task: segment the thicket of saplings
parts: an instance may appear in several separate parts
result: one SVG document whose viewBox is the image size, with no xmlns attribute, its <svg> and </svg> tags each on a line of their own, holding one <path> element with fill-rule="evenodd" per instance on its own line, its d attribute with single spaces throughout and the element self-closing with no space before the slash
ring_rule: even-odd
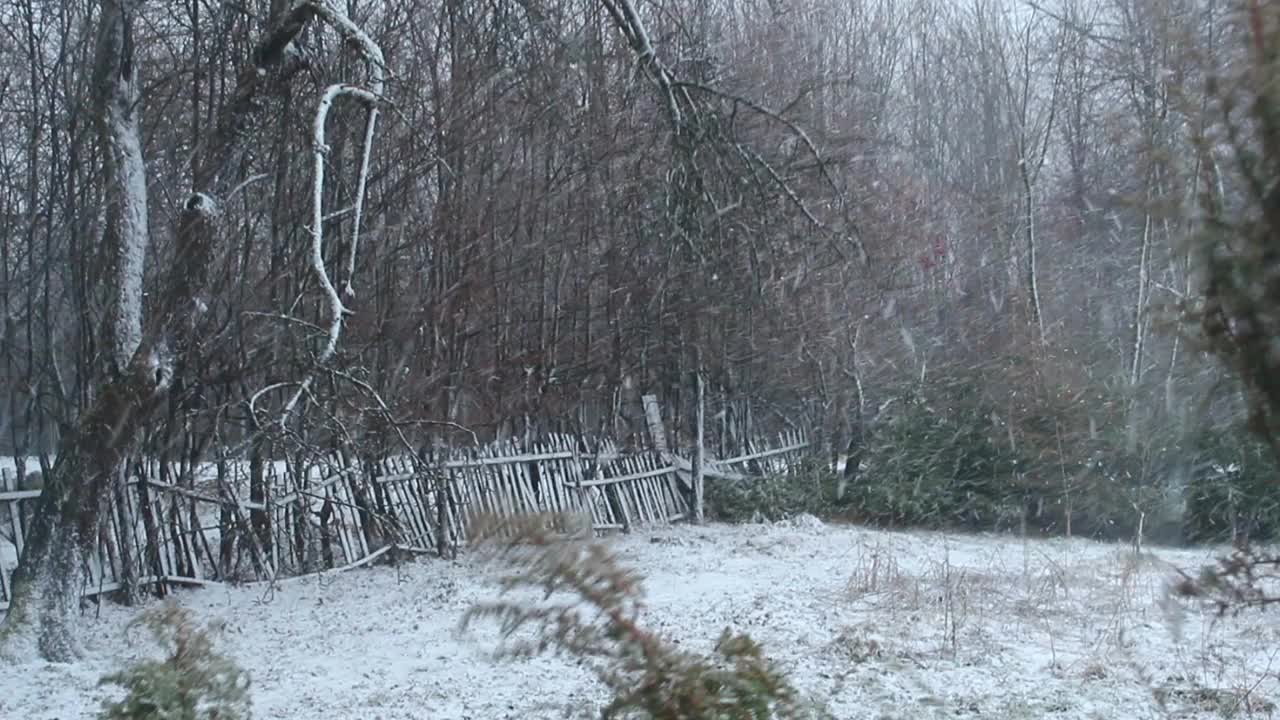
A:
<svg viewBox="0 0 1280 720">
<path fill-rule="evenodd" d="M 922 383 L 905 383 L 886 392 L 876 417 L 865 424 L 850 453 L 847 471 L 838 474 L 829 462 L 811 461 L 761 481 L 708 481 L 706 493 L 709 516 L 724 521 L 776 520 L 801 513 L 886 527 L 916 527 L 1128 539 L 1138 535 L 1151 542 L 1184 543 L 1272 540 L 1280 529 L 1280 500 L 1272 490 L 1276 469 L 1273 453 L 1238 421 L 1210 422 L 1208 410 L 1190 414 L 1196 423 L 1182 429 L 1164 417 L 1144 422 L 1115 409 L 1125 404 L 1102 392 L 1029 395 L 1022 413 L 973 389 L 991 381 L 987 370 L 953 371 Z M 1243 414 L 1217 408 L 1217 413 L 1238 418 Z"/>
</svg>

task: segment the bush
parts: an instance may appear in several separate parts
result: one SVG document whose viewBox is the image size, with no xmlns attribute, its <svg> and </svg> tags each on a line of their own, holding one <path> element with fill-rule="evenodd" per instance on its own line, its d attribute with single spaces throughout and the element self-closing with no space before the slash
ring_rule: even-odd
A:
<svg viewBox="0 0 1280 720">
<path fill-rule="evenodd" d="M 804 514 L 826 517 L 842 513 L 848 509 L 850 498 L 841 492 L 838 477 L 830 468 L 809 460 L 785 474 L 777 474 L 737 481 L 709 478 L 706 483 L 705 502 L 712 518 L 726 522 L 777 521 Z"/>
<path fill-rule="evenodd" d="M 859 480 L 851 485 L 848 501 L 859 519 L 875 523 L 991 531 L 1015 529 L 1116 539 L 1133 537 L 1141 521 L 1145 537 L 1177 541 L 1182 531 L 1180 495 L 1170 467 L 1185 460 L 1186 453 L 1156 419 L 1137 418 L 1106 384 L 1061 371 L 1062 359 L 1002 355 L 980 365 L 937 367 L 926 381 L 890 387 L 878 417 L 867 428 Z"/>
<path fill-rule="evenodd" d="M 1268 541 L 1274 538 L 1280 525 L 1280 505 L 1274 493 L 1274 480 L 1277 475 L 1277 467 L 1270 448 L 1242 429 L 1204 432 L 1195 442 L 1195 461 L 1186 489 L 1186 531 L 1189 539 L 1200 542 L 1253 540 Z"/>
<path fill-rule="evenodd" d="M 991 412 L 977 404 L 943 406 L 932 402 L 919 392 L 909 391 L 892 400 L 891 408 L 872 429 L 864 452 L 863 478 L 851 488 L 851 500 L 867 519 L 900 524 L 992 529 L 999 518 L 1018 511 L 1020 494 L 1015 488 L 1019 460 L 1006 443 L 1001 443 Z"/>
<path fill-rule="evenodd" d="M 1165 543 L 1217 540 L 1249 534 L 1256 539 L 1271 539 L 1280 527 L 1280 500 L 1265 490 L 1276 469 L 1266 446 L 1233 429 L 1219 430 L 1221 419 L 1239 410 L 1225 405 L 1209 415 L 1175 419 L 1166 408 L 1136 401 L 1165 390 L 1164 381 L 1135 389 L 1120 381 L 1073 376 L 1062 370 L 1073 358 L 1036 358 L 1034 362 L 1015 356 L 1000 356 L 980 365 L 937 367 L 927 379 L 886 386 L 878 417 L 861 428 L 862 443 L 849 449 L 857 468 L 840 477 L 825 463 L 813 462 L 783 475 L 737 482 L 712 479 L 707 482 L 707 502 L 711 516 L 724 521 L 776 520 L 804 513 L 895 526 L 942 527 L 985 531 L 1014 529 L 1115 540 L 1134 538 L 1141 530 L 1144 540 Z"/>
<path fill-rule="evenodd" d="M 510 568 L 501 579 L 502 595 L 532 590 L 540 600 L 504 599 L 475 606 L 464 615 L 459 629 L 464 631 L 477 620 L 496 619 L 505 642 L 500 655 L 523 657 L 550 651 L 565 652 L 586 662 L 608 689 L 612 699 L 600 713 L 603 718 L 636 718 L 652 720 L 763 720 L 819 717 L 817 711 L 806 703 L 750 637 L 725 631 L 708 657 L 684 651 L 639 624 L 642 607 L 641 576 L 621 566 L 606 546 L 590 540 L 590 523 L 563 516 L 531 516 L 511 519 L 479 518 L 474 526 L 476 548 Z M 513 640 L 522 630 L 532 629 L 531 639 Z"/>
<path fill-rule="evenodd" d="M 118 685 L 127 690 L 124 699 L 106 705 L 100 715 L 103 720 L 237 720 L 251 717 L 247 675 L 232 661 L 213 651 L 211 629 L 195 625 L 188 612 L 171 602 L 143 613 L 135 622 L 145 625 L 166 656 L 162 659 L 141 662 L 121 672 L 104 677 L 100 683 Z"/>
</svg>

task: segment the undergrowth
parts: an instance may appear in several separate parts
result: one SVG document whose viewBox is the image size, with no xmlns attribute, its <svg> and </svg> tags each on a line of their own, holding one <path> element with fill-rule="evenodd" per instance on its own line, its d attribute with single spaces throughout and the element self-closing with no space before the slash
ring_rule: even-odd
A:
<svg viewBox="0 0 1280 720">
<path fill-rule="evenodd" d="M 683 650 L 640 623 L 643 606 L 642 576 L 623 566 L 607 546 L 593 539 L 589 522 L 567 515 L 535 515 L 516 518 L 479 518 L 473 528 L 476 550 L 506 568 L 500 579 L 501 599 L 476 605 L 464 615 L 459 628 L 464 632 L 478 621 L 491 620 L 498 624 L 503 640 L 497 654 L 504 657 L 526 657 L 548 652 L 564 653 L 584 661 L 606 688 L 610 698 L 598 717 L 661 720 L 785 720 L 823 717 L 817 707 L 805 701 L 753 639 L 726 629 L 707 656 Z"/>
<path fill-rule="evenodd" d="M 717 479 L 706 484 L 706 503 L 712 519 L 731 523 L 782 520 L 804 514 L 825 517 L 838 516 L 849 509 L 852 496 L 843 491 L 839 477 L 834 471 L 815 462 L 809 461 L 785 474 L 773 474 L 738 481 Z"/>
<path fill-rule="evenodd" d="M 173 603 L 167 603 L 143 613 L 134 623 L 145 626 L 164 653 L 161 659 L 142 661 L 124 670 L 101 678 L 101 684 L 122 686 L 126 692 L 123 699 L 105 705 L 100 715 L 101 720 L 246 720 L 251 716 L 248 675 L 232 661 L 213 650 L 213 628 L 198 627 L 187 611 Z"/>
</svg>

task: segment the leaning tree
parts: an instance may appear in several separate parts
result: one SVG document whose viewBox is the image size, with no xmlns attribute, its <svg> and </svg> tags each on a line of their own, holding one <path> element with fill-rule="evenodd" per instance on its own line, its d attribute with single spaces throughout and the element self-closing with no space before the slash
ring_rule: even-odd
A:
<svg viewBox="0 0 1280 720">
<path fill-rule="evenodd" d="M 294 42 L 311 25 L 324 22 L 362 55 L 369 69 L 366 85 L 335 83 L 326 88 L 315 106 L 312 141 L 315 164 L 308 262 L 328 302 L 330 321 L 321 363 L 335 352 L 345 310 L 323 262 L 325 123 L 331 107 L 340 99 L 355 100 L 367 109 L 353 233 L 358 233 L 361 202 L 382 88 L 383 60 L 379 46 L 332 0 L 300 0 L 292 5 L 276 2 L 268 26 L 237 76 L 235 88 L 206 135 L 198 139 L 191 162 L 193 182 L 174 227 L 174 254 L 158 272 L 159 289 L 144 301 L 144 276 L 150 245 L 147 177 L 139 119 L 141 96 L 135 28 L 145 0 L 100 0 L 91 78 L 107 202 L 102 224 L 98 257 L 105 258 L 106 313 L 99 340 L 106 357 L 93 378 L 90 404 L 60 440 L 56 462 L 46 478 L 28 540 L 13 577 L 12 600 L 0 636 L 0 651 L 18 658 L 37 653 L 49 660 L 68 660 L 80 652 L 75 617 L 86 580 L 86 561 L 95 548 L 103 500 L 114 483 L 122 482 L 129 456 L 174 383 L 176 370 L 198 344 L 197 321 L 210 289 L 208 268 L 225 240 L 220 208 L 247 180 L 268 94 L 297 75 L 290 64 L 299 62 Z M 347 241 L 349 252 L 356 252 L 356 236 Z M 304 378 L 299 384 L 300 395 L 311 381 Z"/>
</svg>

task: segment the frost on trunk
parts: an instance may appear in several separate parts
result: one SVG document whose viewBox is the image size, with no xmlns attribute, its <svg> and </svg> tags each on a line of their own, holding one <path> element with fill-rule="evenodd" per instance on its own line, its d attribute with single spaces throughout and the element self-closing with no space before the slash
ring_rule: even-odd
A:
<svg viewBox="0 0 1280 720">
<path fill-rule="evenodd" d="M 632 49 L 641 65 L 660 89 L 672 127 L 678 134 L 684 127 L 686 118 L 681 110 L 681 105 L 689 106 L 691 102 L 686 91 L 682 89 L 677 90 L 672 72 L 659 58 L 644 24 L 631 0 L 603 0 L 603 5 L 612 18 L 616 28 L 621 32 Z"/>
<path fill-rule="evenodd" d="M 127 456 L 125 450 L 136 433 L 143 413 L 139 400 L 148 389 L 151 376 L 136 356 L 124 378 L 104 385 L 93 406 L 59 447 L 58 459 L 46 479 L 23 554 L 13 576 L 10 610 L 0 631 L 0 655 L 14 659 L 31 659 L 34 652 L 51 661 L 70 661 L 78 655 L 79 599 L 87 584 L 86 570 L 96 537 L 100 505 L 113 478 L 117 478 Z"/>
<path fill-rule="evenodd" d="M 312 137 L 313 161 L 310 266 L 324 293 L 331 315 L 325 344 L 317 358 L 316 365 L 321 366 L 329 362 L 335 354 L 342 329 L 343 318 L 348 312 L 325 267 L 323 252 L 324 182 L 328 151 L 326 128 L 329 114 L 335 102 L 345 96 L 366 105 L 367 115 L 354 203 L 354 219 L 343 296 L 354 297 L 352 281 L 354 275 L 362 216 L 379 103 L 384 89 L 385 64 L 381 48 L 339 9 L 330 2 L 312 2 L 316 13 L 325 19 L 347 40 L 359 48 L 369 66 L 370 82 L 368 89 L 344 83 L 330 85 L 322 95 L 313 120 Z M 285 405 L 277 423 L 283 423 L 308 391 L 316 376 L 314 372 L 305 378 Z"/>
<path fill-rule="evenodd" d="M 335 101 L 340 97 L 349 96 L 367 104 L 370 109 L 357 187 L 356 212 L 357 216 L 352 236 L 349 268 L 353 273 L 355 264 L 355 251 L 359 233 L 359 215 L 361 211 L 363 190 L 367 181 L 368 159 L 371 153 L 372 131 L 376 118 L 378 97 L 369 91 L 347 84 L 338 84 L 329 87 L 323 94 L 314 119 L 312 140 L 314 165 L 312 187 L 313 202 L 311 228 L 310 266 L 318 281 L 325 296 L 331 315 L 325 344 L 317 358 L 316 365 L 324 365 L 330 361 L 336 352 L 342 328 L 343 316 L 348 313 L 325 267 L 323 254 L 324 182 L 328 148 L 325 129 L 329 113 Z M 314 372 L 306 377 L 284 407 L 279 421 L 286 419 L 309 389 L 315 378 Z M 353 295 L 349 273 L 345 294 Z"/>
<path fill-rule="evenodd" d="M 52 492 L 46 490 L 20 564 L 13 574 L 11 606 L 4 627 L 0 631 L 0 661 L 17 662 L 40 656 L 52 661 L 69 661 L 76 658 L 80 651 L 78 636 L 75 631 L 80 596 L 86 584 L 83 547 L 74 525 L 68 526 L 56 505 L 68 505 L 68 473 L 55 471 L 58 485 Z"/>
<path fill-rule="evenodd" d="M 104 0 L 93 76 L 99 128 L 104 149 L 107 203 L 103 240 L 110 265 L 107 274 L 108 309 L 103 341 L 110 351 L 115 372 L 121 372 L 129 363 L 142 340 L 142 305 L 144 268 L 149 238 L 147 188 L 138 122 L 138 95 L 137 70 L 134 60 L 131 16 L 139 3 L 135 0 Z"/>
<path fill-rule="evenodd" d="M 1132 387 L 1136 387 L 1142 380 L 1145 339 L 1148 322 L 1147 314 L 1150 286 L 1150 261 L 1153 227 L 1153 217 L 1149 210 L 1145 215 L 1141 239 L 1138 274 L 1138 284 L 1134 312 L 1132 353 L 1130 366 L 1129 382 Z"/>
</svg>

